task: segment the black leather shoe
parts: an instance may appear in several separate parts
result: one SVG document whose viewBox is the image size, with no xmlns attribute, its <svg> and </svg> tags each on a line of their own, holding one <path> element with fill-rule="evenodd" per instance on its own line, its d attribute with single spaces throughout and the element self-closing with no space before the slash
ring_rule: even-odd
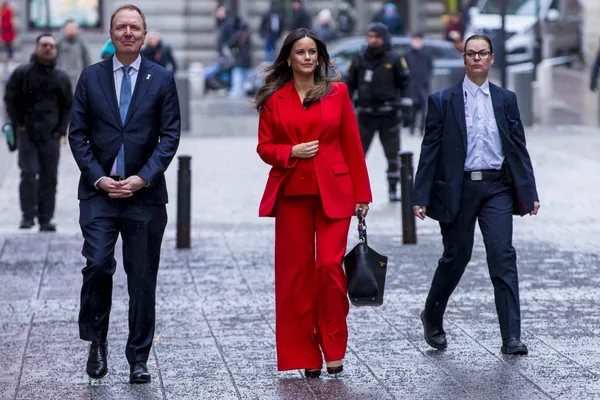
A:
<svg viewBox="0 0 600 400">
<path fill-rule="evenodd" d="M 321 374 L 321 370 L 311 369 L 305 369 L 304 373 L 306 378 L 308 379 L 311 378 L 319 378 Z"/>
<path fill-rule="evenodd" d="M 146 363 L 142 361 L 134 362 L 130 367 L 130 384 L 143 384 L 151 382 L 151 376 L 147 368 Z"/>
<path fill-rule="evenodd" d="M 33 220 L 34 219 L 29 219 L 23 218 L 20 223 L 20 229 L 31 229 L 34 225 L 35 224 Z"/>
<path fill-rule="evenodd" d="M 447 348 L 447 342 L 445 332 L 441 326 L 433 326 L 428 323 L 425 318 L 425 311 L 422 311 L 421 316 L 421 320 L 423 324 L 424 330 L 424 337 L 426 342 L 432 347 L 439 350 L 443 350 Z"/>
<path fill-rule="evenodd" d="M 53 224 L 49 222 L 43 222 L 45 223 L 40 223 L 40 231 L 43 232 L 55 232 L 56 230 L 56 225 Z"/>
<path fill-rule="evenodd" d="M 389 201 L 392 202 L 397 202 L 401 201 L 401 198 L 397 191 L 393 190 L 395 191 L 389 191 Z"/>
<path fill-rule="evenodd" d="M 86 369 L 89 376 L 94 379 L 100 379 L 107 375 L 108 370 L 107 363 L 108 350 L 107 343 L 103 343 L 91 342 Z"/>
<path fill-rule="evenodd" d="M 528 355 L 528 349 L 526 345 L 518 338 L 512 338 L 503 340 L 503 344 L 500 351 L 504 354 L 513 355 Z"/>
<path fill-rule="evenodd" d="M 343 372 L 343 365 L 341 365 L 337 367 L 327 367 L 327 371 L 329 375 L 332 375 L 336 377 L 341 376 L 341 375 Z"/>
</svg>

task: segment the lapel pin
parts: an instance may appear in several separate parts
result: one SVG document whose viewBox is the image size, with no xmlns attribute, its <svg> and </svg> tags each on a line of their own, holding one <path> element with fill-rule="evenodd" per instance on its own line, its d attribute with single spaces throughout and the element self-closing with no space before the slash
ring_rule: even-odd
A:
<svg viewBox="0 0 600 400">
<path fill-rule="evenodd" d="M 146 78 L 146 80 L 150 79 L 151 75 L 152 74 L 148 74 Z"/>
</svg>

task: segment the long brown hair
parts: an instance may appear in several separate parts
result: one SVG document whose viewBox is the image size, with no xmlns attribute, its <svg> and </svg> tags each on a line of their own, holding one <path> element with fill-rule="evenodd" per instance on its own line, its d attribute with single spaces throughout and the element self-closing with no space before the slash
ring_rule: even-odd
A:
<svg viewBox="0 0 600 400">
<path fill-rule="evenodd" d="M 315 85 L 307 94 L 303 103 L 306 108 L 314 102 L 318 101 L 329 93 L 332 87 L 332 83 L 340 80 L 340 73 L 336 72 L 335 76 L 331 77 L 329 76 L 332 65 L 325 43 L 316 36 L 311 30 L 304 28 L 300 28 L 293 31 L 286 37 L 279 54 L 274 63 L 265 69 L 265 83 L 257 92 L 252 106 L 260 113 L 264 108 L 267 101 L 276 91 L 280 89 L 293 78 L 293 73 L 292 69 L 288 64 L 288 60 L 295 42 L 303 38 L 307 37 L 315 41 L 317 46 L 318 58 L 318 65 L 314 72 Z"/>
</svg>

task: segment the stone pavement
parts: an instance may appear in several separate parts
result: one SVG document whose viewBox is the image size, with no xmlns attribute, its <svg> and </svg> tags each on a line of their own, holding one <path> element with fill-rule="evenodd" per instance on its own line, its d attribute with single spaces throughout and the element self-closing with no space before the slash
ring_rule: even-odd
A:
<svg viewBox="0 0 600 400">
<path fill-rule="evenodd" d="M 542 205 L 539 217 L 516 218 L 515 241 L 519 257 L 524 339 L 529 346 L 530 356 L 517 358 L 500 355 L 499 332 L 481 238 L 477 237 L 473 260 L 449 305 L 446 324 L 450 346 L 446 352 L 433 351 L 424 343 L 419 316 L 441 248 L 438 226 L 432 221 L 418 222 L 419 245 L 402 246 L 399 205 L 386 202 L 385 161 L 378 141 L 367 156 L 375 198 L 369 218 L 370 246 L 391 257 L 384 306 L 377 308 L 352 308 L 349 317 L 350 338 L 343 379 L 304 380 L 298 371 L 277 374 L 274 341 L 273 252 L 273 220 L 257 218 L 257 209 L 268 171 L 256 154 L 256 115 L 244 111 L 245 103 L 229 104 L 237 116 L 229 118 L 223 101 L 214 106 L 201 106 L 197 110 L 207 110 L 203 126 L 182 140 L 179 153 L 193 156 L 193 249 L 175 250 L 174 235 L 176 216 L 176 159 L 167 174 L 170 189 L 169 220 L 159 276 L 155 341 L 149 364 L 154 381 L 148 386 L 129 386 L 124 349 L 127 331 L 127 292 L 123 268 L 117 268 L 110 334 L 110 373 L 104 380 L 91 382 L 85 373 L 86 345 L 78 339 L 77 318 L 83 261 L 75 195 L 78 173 L 67 146 L 61 158 L 57 215 L 59 233 L 18 232 L 18 172 L 13 162 L 0 190 L 0 399 L 486 399 L 600 399 L 600 271 L 600 214 L 594 200 L 599 198 L 600 166 L 600 130 L 573 126 L 537 127 L 528 131 L 528 141 L 537 176 Z M 403 148 L 418 153 L 420 138 L 403 135 Z M 355 231 L 351 230 L 349 246 L 355 245 Z M 229 125 L 220 128 L 214 124 L 220 119 Z"/>
</svg>

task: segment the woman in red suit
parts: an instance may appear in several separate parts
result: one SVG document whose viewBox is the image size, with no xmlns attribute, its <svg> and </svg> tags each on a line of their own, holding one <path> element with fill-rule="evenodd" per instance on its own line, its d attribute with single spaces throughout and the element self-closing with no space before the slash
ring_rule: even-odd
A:
<svg viewBox="0 0 600 400">
<path fill-rule="evenodd" d="M 371 190 L 356 119 L 346 85 L 337 82 L 339 75 L 330 79 L 330 60 L 325 44 L 307 29 L 296 29 L 286 38 L 278 58 L 268 69 L 264 85 L 256 94 L 255 105 L 260 114 L 257 152 L 264 162 L 272 166 L 261 203 L 259 215 L 263 217 L 275 217 L 275 274 L 277 359 L 279 370 L 305 369 L 306 377 L 320 377 L 324 357 L 329 374 L 336 375 L 343 371 L 342 361 L 346 350 L 348 334 L 346 319 L 349 309 L 345 276 L 342 266 L 351 218 L 359 207 L 365 216 L 372 198 Z"/>
<path fill-rule="evenodd" d="M 1 33 L 1 37 L 6 49 L 7 55 L 7 62 L 12 61 L 13 55 L 13 49 L 12 45 L 16 37 L 16 30 L 14 25 L 13 16 L 13 11 L 11 6 L 8 1 L 4 1 L 0 7 L 0 15 Z"/>
</svg>

